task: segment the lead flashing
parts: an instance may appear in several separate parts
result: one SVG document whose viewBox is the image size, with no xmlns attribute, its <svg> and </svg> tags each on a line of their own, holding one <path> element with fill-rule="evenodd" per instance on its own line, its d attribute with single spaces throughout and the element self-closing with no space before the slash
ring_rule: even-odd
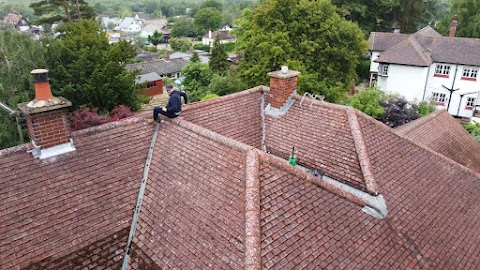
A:
<svg viewBox="0 0 480 270">
<path fill-rule="evenodd" d="M 271 107 L 273 106 L 269 103 L 266 107 L 265 110 L 265 114 L 277 118 L 282 116 L 286 114 L 290 108 L 294 103 L 294 99 L 293 98 L 297 93 L 297 91 L 295 89 L 290 95 L 285 103 L 279 108 Z"/>
</svg>

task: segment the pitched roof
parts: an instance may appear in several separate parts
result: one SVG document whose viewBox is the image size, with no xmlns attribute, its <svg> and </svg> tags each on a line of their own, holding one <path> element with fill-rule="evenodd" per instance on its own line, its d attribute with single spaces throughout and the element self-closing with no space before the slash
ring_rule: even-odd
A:
<svg viewBox="0 0 480 270">
<path fill-rule="evenodd" d="M 139 75 L 135 80 L 135 83 L 139 84 L 147 82 L 157 81 L 163 79 L 155 72 L 150 72 L 152 73 L 143 74 Z"/>
<path fill-rule="evenodd" d="M 424 28 L 411 35 L 396 36 L 397 34 L 372 32 L 369 39 L 372 51 L 378 51 L 382 52 L 375 62 L 419 66 L 429 66 L 432 62 L 480 66 L 480 39 L 470 38 L 442 37 L 437 32 L 430 28 Z"/>
<path fill-rule="evenodd" d="M 439 110 L 431 114 L 396 128 L 398 132 L 404 135 L 413 141 L 425 146 L 432 150 L 449 158 L 480 174 L 480 155 L 470 153 L 480 153 L 480 144 L 462 127 L 460 123 L 456 120 L 445 110 Z"/>
<path fill-rule="evenodd" d="M 31 267 L 56 268 L 89 263 L 92 268 L 117 268 L 121 263 L 137 193 L 145 168 L 149 168 L 144 198 L 132 247 L 130 269 L 289 269 L 296 268 L 331 269 L 477 269 L 480 265 L 480 243 L 477 225 L 480 221 L 480 177 L 462 165 L 410 140 L 362 113 L 347 107 L 307 99 L 300 106 L 300 97 L 295 96 L 291 109 L 281 118 L 263 115 L 261 107 L 268 102 L 267 87 L 256 88 L 216 99 L 186 105 L 181 117 L 163 122 L 157 134 L 143 122 L 141 116 L 74 133 L 76 152 L 53 160 L 41 161 L 34 159 L 26 151 L 28 145 L 0 151 L 0 198 L 4 207 L 0 208 L 0 262 L 8 269 Z M 381 220 L 363 212 L 374 204 L 366 198 L 379 198 L 376 193 L 384 196 L 388 209 L 388 215 Z M 290 166 L 286 161 L 292 145 L 296 145 L 299 167 Z M 148 166 L 145 161 L 150 148 L 154 154 Z M 155 133 L 156 142 L 151 148 L 149 142 Z M 353 187 L 357 193 L 350 192 L 346 187 Z M 315 177 L 308 169 L 318 171 Z"/>
<path fill-rule="evenodd" d="M 171 59 L 167 61 L 161 59 L 134 64 L 130 64 L 126 65 L 126 69 L 129 71 L 139 70 L 141 74 L 145 74 L 155 72 L 161 76 L 165 76 L 168 74 L 180 72 L 183 68 L 188 62 L 188 61 L 181 58 L 174 58 L 176 59 Z"/>
</svg>

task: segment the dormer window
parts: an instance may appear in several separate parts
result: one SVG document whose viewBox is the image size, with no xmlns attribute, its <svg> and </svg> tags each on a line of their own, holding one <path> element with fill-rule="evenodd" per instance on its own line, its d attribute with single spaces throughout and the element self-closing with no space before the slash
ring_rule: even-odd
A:
<svg viewBox="0 0 480 270">
<path fill-rule="evenodd" d="M 379 68 L 378 73 L 380 76 L 388 76 L 389 65 L 387 64 L 379 64 Z"/>
<path fill-rule="evenodd" d="M 462 76 L 461 80 L 471 80 L 476 81 L 476 80 L 478 73 L 478 67 L 464 67 L 463 69 Z"/>
<path fill-rule="evenodd" d="M 441 64 L 437 64 L 435 70 L 434 76 L 437 77 L 443 77 L 448 78 L 449 76 L 450 70 L 450 66 L 448 65 Z"/>
</svg>

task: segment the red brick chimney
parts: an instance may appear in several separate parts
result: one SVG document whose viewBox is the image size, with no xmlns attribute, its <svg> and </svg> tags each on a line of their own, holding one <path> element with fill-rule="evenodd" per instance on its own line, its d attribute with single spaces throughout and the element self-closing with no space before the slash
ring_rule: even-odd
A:
<svg viewBox="0 0 480 270">
<path fill-rule="evenodd" d="M 282 66 L 282 69 L 279 71 L 269 72 L 267 76 L 270 76 L 270 103 L 272 108 L 280 109 L 288 100 L 292 93 L 296 90 L 297 84 L 297 78 L 300 72 L 291 70 L 289 70 L 287 66 Z"/>
<path fill-rule="evenodd" d="M 35 157 L 41 159 L 54 156 L 75 150 L 71 138 L 69 124 L 67 116 L 67 108 L 71 106 L 71 102 L 61 97 L 54 97 L 51 92 L 50 86 L 48 80 L 48 70 L 44 69 L 36 69 L 31 72 L 34 77 L 35 99 L 27 103 L 18 104 L 19 109 L 23 112 L 26 118 L 27 126 L 30 139 L 35 148 L 32 152 Z"/>
<path fill-rule="evenodd" d="M 454 15 L 454 17 L 451 23 L 449 35 L 449 37 L 455 37 L 456 35 L 456 30 L 458 23 L 458 16 L 456 15 Z"/>
</svg>

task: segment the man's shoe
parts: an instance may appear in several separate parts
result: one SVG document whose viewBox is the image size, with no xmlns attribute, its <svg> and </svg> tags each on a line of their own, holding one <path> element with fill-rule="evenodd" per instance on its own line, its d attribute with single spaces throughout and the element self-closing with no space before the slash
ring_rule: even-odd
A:
<svg viewBox="0 0 480 270">
<path fill-rule="evenodd" d="M 158 122 L 153 119 L 147 119 L 146 122 L 150 125 L 154 125 L 158 123 Z"/>
</svg>

